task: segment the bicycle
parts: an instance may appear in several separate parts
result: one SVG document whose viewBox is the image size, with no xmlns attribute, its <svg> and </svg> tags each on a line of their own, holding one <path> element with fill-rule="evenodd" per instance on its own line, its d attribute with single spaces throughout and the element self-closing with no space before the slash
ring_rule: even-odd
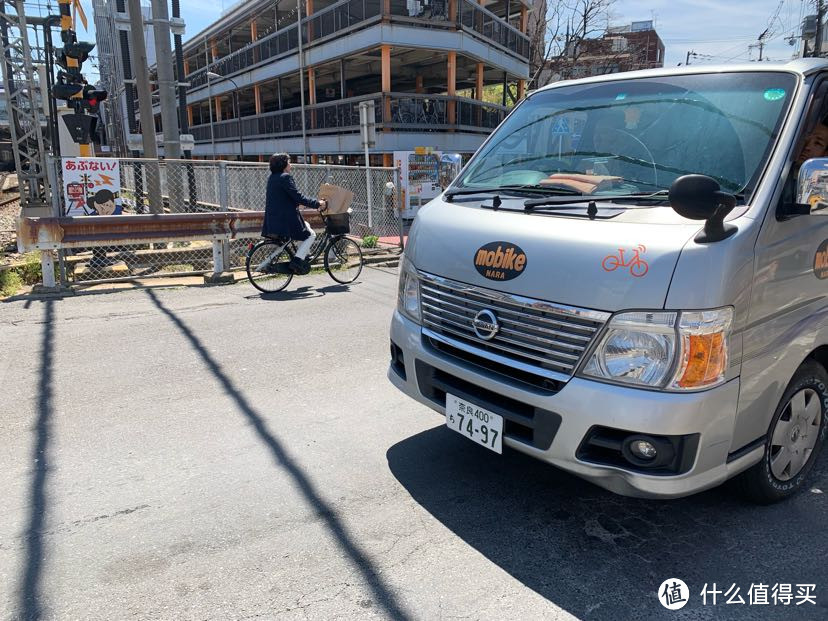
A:
<svg viewBox="0 0 828 621">
<path fill-rule="evenodd" d="M 341 284 L 353 283 L 360 275 L 365 261 L 358 243 L 346 236 L 349 231 L 348 214 L 322 215 L 326 232 L 315 241 L 307 258 L 312 270 L 319 269 L 318 260 L 322 256 L 323 266 L 333 280 Z M 284 290 L 296 274 L 288 267 L 296 251 L 296 243 L 291 239 L 268 237 L 250 246 L 246 260 L 246 270 L 248 278 L 255 288 L 264 293 L 273 293 Z"/>
</svg>

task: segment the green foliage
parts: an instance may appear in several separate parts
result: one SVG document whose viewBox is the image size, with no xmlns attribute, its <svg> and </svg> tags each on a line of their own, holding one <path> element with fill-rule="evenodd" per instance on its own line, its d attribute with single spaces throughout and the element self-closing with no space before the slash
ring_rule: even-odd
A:
<svg viewBox="0 0 828 621">
<path fill-rule="evenodd" d="M 31 253 L 26 255 L 25 256 L 25 262 L 15 268 L 19 274 L 24 285 L 33 285 L 41 282 L 42 280 L 41 266 L 39 253 Z"/>
<path fill-rule="evenodd" d="M 39 253 L 31 253 L 24 256 L 23 262 L 8 268 L 0 271 L 0 297 L 6 297 L 16 294 L 23 286 L 30 285 L 34 285 L 42 281 L 40 259 Z"/>
<path fill-rule="evenodd" d="M 363 237 L 361 245 L 365 248 L 376 248 L 378 244 L 379 237 L 375 235 L 367 235 Z"/>
<path fill-rule="evenodd" d="M 12 269 L 0 271 L 0 297 L 5 297 L 13 295 L 23 286 L 23 282 L 16 270 Z"/>
</svg>

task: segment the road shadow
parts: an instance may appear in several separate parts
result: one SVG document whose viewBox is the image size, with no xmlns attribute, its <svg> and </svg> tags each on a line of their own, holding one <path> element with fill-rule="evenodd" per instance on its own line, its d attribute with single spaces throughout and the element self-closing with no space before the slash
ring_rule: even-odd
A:
<svg viewBox="0 0 828 621">
<path fill-rule="evenodd" d="M 50 467 L 50 436 L 52 420 L 54 413 L 53 393 L 54 379 L 54 344 L 55 304 L 53 300 L 45 300 L 43 304 L 44 316 L 40 346 L 40 370 L 38 383 L 37 418 L 33 427 L 35 435 L 30 462 L 32 469 L 29 497 L 29 512 L 23 537 L 25 544 L 24 567 L 19 586 L 18 607 L 19 619 L 36 620 L 45 616 L 42 591 L 42 578 L 45 553 L 44 544 L 44 530 L 48 507 L 47 486 Z"/>
<path fill-rule="evenodd" d="M 341 293 L 350 291 L 351 285 L 336 284 L 338 285 L 328 285 L 320 287 L 315 287 L 306 285 L 295 289 L 288 289 L 283 291 L 268 293 L 262 293 L 247 295 L 244 299 L 259 299 L 267 301 L 282 301 L 282 302 L 321 297 L 330 294 Z"/>
<path fill-rule="evenodd" d="M 244 296 L 245 299 L 252 300 L 260 299 L 266 301 L 279 301 L 284 302 L 321 297 L 325 294 L 319 292 L 312 287 L 308 286 L 304 286 L 297 289 L 266 293 L 259 292 Z"/>
<path fill-rule="evenodd" d="M 735 618 L 783 618 L 794 615 L 799 619 L 828 618 L 828 563 L 828 542 L 824 534 L 826 511 L 825 495 L 806 492 L 782 504 L 762 508 L 747 504 L 728 485 L 688 498 L 665 502 L 620 497 L 543 463 L 506 448 L 502 457 L 475 445 L 441 425 L 404 440 L 387 450 L 389 469 L 415 501 L 471 547 L 549 601 L 582 619 L 617 620 L 664 618 L 668 613 L 681 618 Z M 726 590 L 736 583 L 747 603 L 751 583 L 817 583 L 817 605 L 766 607 L 761 614 L 754 607 L 733 605 L 702 608 L 700 593 L 705 583 L 715 583 Z M 692 597 L 682 613 L 669 613 L 656 600 L 657 587 L 667 578 L 680 578 L 689 585 Z M 828 459 L 823 459 L 813 481 L 828 486 Z"/>
<path fill-rule="evenodd" d="M 395 594 L 387 585 L 368 556 L 351 537 L 335 508 L 325 501 L 308 475 L 290 453 L 281 439 L 269 430 L 266 418 L 249 403 L 242 392 L 224 371 L 221 365 L 184 321 L 163 304 L 154 291 L 146 290 L 147 296 L 163 315 L 174 325 L 196 353 L 224 391 L 234 402 L 239 413 L 246 418 L 260 440 L 269 450 L 277 467 L 281 468 L 290 478 L 307 503 L 323 521 L 333 539 L 347 556 L 373 594 L 377 605 L 382 608 L 387 619 L 406 620 L 411 617 L 404 611 Z"/>
</svg>

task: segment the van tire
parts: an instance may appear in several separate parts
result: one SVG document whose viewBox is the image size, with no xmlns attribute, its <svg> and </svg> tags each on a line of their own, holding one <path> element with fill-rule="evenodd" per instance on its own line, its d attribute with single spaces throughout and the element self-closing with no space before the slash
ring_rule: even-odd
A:
<svg viewBox="0 0 828 621">
<path fill-rule="evenodd" d="M 748 499 L 759 504 L 771 504 L 790 497 L 804 487 L 828 435 L 828 425 L 825 420 L 828 409 L 828 373 L 819 363 L 809 359 L 800 366 L 782 397 L 772 419 L 768 432 L 763 456 L 761 461 L 737 477 L 734 482 Z M 772 441 L 774 432 L 785 414 L 793 396 L 803 391 L 808 391 L 804 394 L 818 395 L 821 407 L 820 418 L 815 444 L 807 460 L 800 470 L 787 480 L 778 479 L 771 467 L 771 459 L 773 450 Z"/>
</svg>

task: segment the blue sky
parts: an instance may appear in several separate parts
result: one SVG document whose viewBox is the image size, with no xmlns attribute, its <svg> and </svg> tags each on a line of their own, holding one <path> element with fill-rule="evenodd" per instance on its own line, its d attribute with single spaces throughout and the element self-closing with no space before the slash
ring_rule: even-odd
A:
<svg viewBox="0 0 828 621">
<path fill-rule="evenodd" d="M 758 59 L 758 50 L 748 48 L 765 29 L 779 4 L 779 0 L 730 0 L 726 3 L 719 0 L 615 0 L 610 24 L 619 25 L 634 21 L 654 19 L 658 31 L 666 45 L 666 65 L 675 65 L 685 60 L 688 50 L 714 58 L 696 57 L 691 63 L 735 62 Z M 771 27 L 772 35 L 765 49 L 765 56 L 775 60 L 787 60 L 796 49 L 785 42 L 785 37 L 798 31 L 802 11 L 812 12 L 813 0 L 783 0 L 783 5 L 778 18 Z M 218 18 L 222 12 L 237 3 L 228 0 L 181 0 L 182 15 L 187 25 L 187 38 L 196 34 Z M 94 40 L 91 0 L 81 0 L 91 23 L 89 39 Z"/>
<path fill-rule="evenodd" d="M 748 46 L 755 43 L 759 35 L 768 27 L 769 21 L 779 4 L 779 0 L 730 0 L 726 3 L 719 0 L 617 0 L 614 9 L 614 22 L 621 24 L 639 20 L 655 19 L 657 29 L 666 46 L 666 65 L 674 65 L 685 61 L 687 51 L 716 57 L 691 59 L 691 63 L 734 62 L 758 59 L 758 49 L 749 51 Z M 799 32 L 801 9 L 812 10 L 812 0 L 784 0 L 779 17 L 771 27 L 771 35 L 764 53 L 773 60 L 788 60 L 797 48 L 787 45 L 785 37 Z"/>
</svg>

